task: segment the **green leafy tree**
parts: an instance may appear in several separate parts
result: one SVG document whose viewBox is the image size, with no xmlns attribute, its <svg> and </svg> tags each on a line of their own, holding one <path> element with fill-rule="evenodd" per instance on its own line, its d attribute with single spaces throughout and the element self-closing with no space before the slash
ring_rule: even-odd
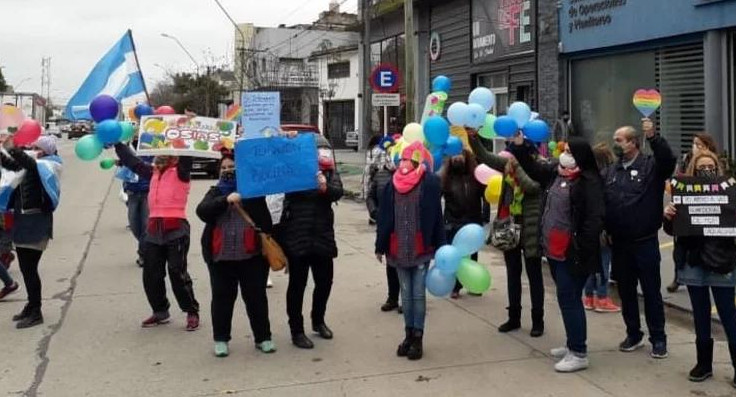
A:
<svg viewBox="0 0 736 397">
<path fill-rule="evenodd" d="M 196 75 L 185 73 L 173 75 L 173 91 L 177 96 L 175 101 L 171 104 L 177 112 L 183 113 L 186 109 L 199 115 L 209 117 L 216 117 L 218 112 L 218 103 L 227 98 L 229 94 L 228 90 L 212 77 L 209 73 L 201 75 Z"/>
</svg>

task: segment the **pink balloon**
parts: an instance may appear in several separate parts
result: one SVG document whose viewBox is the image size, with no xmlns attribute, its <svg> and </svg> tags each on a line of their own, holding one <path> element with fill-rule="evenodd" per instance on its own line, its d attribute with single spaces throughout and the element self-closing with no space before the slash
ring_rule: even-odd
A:
<svg viewBox="0 0 736 397">
<path fill-rule="evenodd" d="M 503 174 L 495 170 L 484 164 L 479 164 L 476 168 L 474 172 L 474 176 L 479 183 L 486 185 L 491 178 L 496 175 L 501 175 Z"/>
<path fill-rule="evenodd" d="M 508 159 L 515 159 L 514 155 L 508 151 L 505 150 L 499 153 L 500 158 L 501 157 Z"/>
<path fill-rule="evenodd" d="M 10 105 L 2 105 L 0 108 L 0 130 L 4 130 L 10 127 L 14 127 L 16 128 L 20 126 L 26 118 L 22 111 L 18 108 L 14 106 Z"/>
<path fill-rule="evenodd" d="M 42 128 L 39 122 L 35 120 L 31 119 L 25 119 L 18 129 L 13 138 L 14 144 L 17 146 L 27 146 L 37 141 L 40 136 L 42 132 Z"/>
<path fill-rule="evenodd" d="M 156 108 L 156 109 L 154 113 L 157 115 L 169 115 L 176 114 L 176 112 L 173 108 L 173 107 L 166 105 Z"/>
</svg>

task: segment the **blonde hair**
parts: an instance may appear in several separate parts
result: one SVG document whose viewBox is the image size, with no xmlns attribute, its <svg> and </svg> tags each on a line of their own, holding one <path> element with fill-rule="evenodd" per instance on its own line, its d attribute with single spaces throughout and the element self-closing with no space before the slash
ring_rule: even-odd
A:
<svg viewBox="0 0 736 397">
<path fill-rule="evenodd" d="M 709 158 L 713 160 L 715 164 L 717 170 L 717 174 L 722 177 L 723 173 L 723 167 L 717 155 L 710 151 L 704 149 L 694 156 L 688 165 L 686 173 L 687 176 L 694 176 L 695 174 L 697 164 L 700 159 L 705 158 Z"/>
</svg>

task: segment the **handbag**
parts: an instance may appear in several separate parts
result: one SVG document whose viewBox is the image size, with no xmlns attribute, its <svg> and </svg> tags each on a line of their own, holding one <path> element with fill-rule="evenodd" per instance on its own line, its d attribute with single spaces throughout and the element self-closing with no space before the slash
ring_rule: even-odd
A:
<svg viewBox="0 0 736 397">
<path fill-rule="evenodd" d="M 491 225 L 489 239 L 492 246 L 502 251 L 506 251 L 514 249 L 519 246 L 521 234 L 521 226 L 514 222 L 513 217 L 510 216 L 502 219 L 494 219 Z"/>
<path fill-rule="evenodd" d="M 288 260 L 282 248 L 271 235 L 262 231 L 255 223 L 239 203 L 234 206 L 241 216 L 258 234 L 260 239 L 262 252 L 272 271 L 280 271 L 284 269 L 288 266 Z"/>
</svg>

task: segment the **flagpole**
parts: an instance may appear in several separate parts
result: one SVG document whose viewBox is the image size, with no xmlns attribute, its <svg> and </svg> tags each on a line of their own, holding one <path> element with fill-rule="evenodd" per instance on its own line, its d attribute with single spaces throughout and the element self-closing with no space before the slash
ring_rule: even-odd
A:
<svg viewBox="0 0 736 397">
<path fill-rule="evenodd" d="M 150 106 L 150 99 L 148 91 L 146 85 L 145 80 L 143 77 L 142 72 L 138 58 L 137 51 L 135 45 L 135 43 L 132 36 L 132 30 L 128 28 L 127 34 L 128 34 L 131 41 L 132 46 L 137 68 L 141 74 L 141 79 L 146 97 L 147 102 Z"/>
</svg>

